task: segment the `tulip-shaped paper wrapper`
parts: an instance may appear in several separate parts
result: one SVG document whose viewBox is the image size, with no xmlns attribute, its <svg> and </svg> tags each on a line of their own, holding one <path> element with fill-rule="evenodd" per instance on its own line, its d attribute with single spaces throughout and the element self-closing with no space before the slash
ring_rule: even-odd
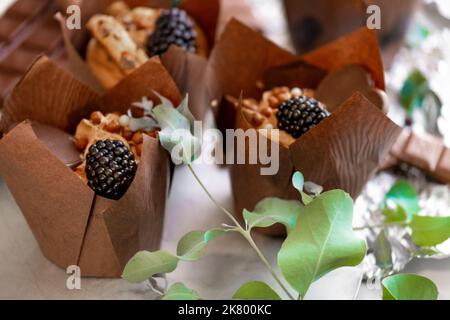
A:
<svg viewBox="0 0 450 320">
<path fill-rule="evenodd" d="M 261 175 L 262 164 L 232 165 L 232 184 L 236 213 L 241 214 L 243 209 L 252 210 L 258 202 L 267 197 L 276 197 L 288 199 L 298 199 L 298 192 L 290 186 L 290 178 L 295 171 L 301 171 L 307 180 L 323 186 L 325 190 L 342 189 L 348 192 L 354 199 L 358 196 L 365 184 L 375 172 L 402 130 L 385 116 L 384 82 L 383 70 L 375 33 L 366 29 L 361 29 L 302 57 L 298 57 L 280 48 L 263 37 L 236 21 L 231 21 L 212 53 L 208 68 L 208 89 L 211 95 L 221 102 L 215 111 L 217 123 L 221 130 L 236 128 L 247 130 L 254 128 L 244 114 L 240 103 L 230 103 L 226 96 L 260 99 L 263 92 L 277 86 L 289 86 L 316 90 L 316 94 L 329 105 L 330 116 L 289 146 L 279 144 L 279 170 L 275 175 L 267 176 Z M 360 75 L 353 82 L 347 79 L 354 70 L 353 66 L 365 70 L 371 75 L 373 86 L 369 86 L 369 82 L 361 84 Z M 282 228 L 273 228 L 270 232 L 274 234 L 283 234 Z M 249 154 L 251 148 L 260 148 L 247 143 L 245 152 Z M 269 149 L 277 142 L 264 140 L 267 144 Z M 336 84 L 329 80 L 333 77 L 337 78 Z"/>
<path fill-rule="evenodd" d="M 117 112 L 124 114 L 132 103 L 141 100 L 144 96 L 157 103 L 159 99 L 154 91 L 166 97 L 175 105 L 179 105 L 181 97 L 174 81 L 157 58 L 151 59 L 141 68 L 124 80 L 113 90 L 101 96 L 47 59 L 43 57 L 38 59 L 13 91 L 6 104 L 0 124 L 0 131 L 6 133 L 0 141 L 0 173 L 4 178 L 38 242 L 43 254 L 51 261 L 63 268 L 72 265 L 80 265 L 82 276 L 119 277 L 127 261 L 139 250 L 154 250 L 159 248 L 163 225 L 165 205 L 169 185 L 170 157 L 157 140 L 145 135 L 141 159 L 134 180 L 125 195 L 117 201 L 99 197 L 64 163 L 59 145 L 52 143 L 54 137 L 41 140 L 31 124 L 38 123 L 56 128 L 72 134 L 80 120 L 89 117 L 90 112 L 98 110 L 104 113 Z M 67 141 L 66 146 L 74 142 Z"/>
</svg>

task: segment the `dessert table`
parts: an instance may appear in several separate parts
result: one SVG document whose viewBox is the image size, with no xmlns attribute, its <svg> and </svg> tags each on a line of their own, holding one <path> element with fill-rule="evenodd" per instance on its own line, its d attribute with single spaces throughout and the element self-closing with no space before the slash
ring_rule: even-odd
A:
<svg viewBox="0 0 450 320">
<path fill-rule="evenodd" d="M 4 181 L 0 179 L 0 299 L 153 299 L 157 297 L 146 284 L 130 284 L 121 279 L 82 278 L 80 290 L 69 290 L 66 285 L 69 275 L 63 270 L 54 265 L 43 256 L 33 235 Z M 230 234 L 214 241 L 208 247 L 206 256 L 201 261 L 193 263 L 182 263 L 175 272 L 167 276 L 168 283 L 172 283 L 180 281 L 195 290 L 205 299 L 229 299 L 242 283 L 253 280 L 265 281 L 276 289 L 278 288 L 268 272 L 248 245 L 239 235 Z M 209 200 L 186 167 L 178 167 L 175 172 L 169 199 L 167 204 L 162 248 L 174 252 L 178 240 L 189 231 L 209 229 L 228 222 Z M 363 271 L 362 267 L 340 269 L 329 274 L 315 283 L 305 299 L 381 299 L 381 291 L 378 286 L 361 283 Z M 201 164 L 194 166 L 200 178 L 216 198 L 227 208 L 231 208 L 233 203 L 228 169 L 212 165 Z M 405 273 L 414 273 L 428 277 L 435 282 L 439 289 L 441 299 L 450 299 L 450 259 L 438 261 L 432 260 L 415 260 L 406 268 Z M 256 241 L 272 263 L 276 265 L 276 254 L 281 244 L 280 239 L 256 235 Z M 0 13 L 6 8 L 10 0 L 2 0 L 0 4 Z M 283 35 L 278 25 L 273 37 Z M 268 13 L 262 6 L 258 6 L 259 13 Z M 269 3 L 277 0 L 265 0 Z M 255 0 L 256 5 L 262 3 Z"/>
</svg>

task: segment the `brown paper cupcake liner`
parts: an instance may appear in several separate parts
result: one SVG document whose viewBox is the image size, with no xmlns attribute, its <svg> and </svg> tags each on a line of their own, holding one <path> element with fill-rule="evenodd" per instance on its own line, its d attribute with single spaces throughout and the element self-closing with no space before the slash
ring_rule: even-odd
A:
<svg viewBox="0 0 450 320">
<path fill-rule="evenodd" d="M 252 210 L 258 202 L 267 197 L 277 197 L 287 199 L 299 199 L 298 193 L 291 185 L 292 174 L 296 171 L 301 171 L 307 181 L 312 181 L 322 186 L 327 190 L 339 188 L 345 190 L 354 198 L 359 195 L 365 184 L 376 171 L 402 130 L 361 93 L 356 90 L 332 111 L 332 115 L 288 147 L 279 144 L 280 170 L 275 176 L 261 176 L 262 165 L 233 165 L 231 175 L 236 214 L 240 216 L 243 209 Z M 346 66 L 357 65 L 361 66 L 372 75 L 376 89 L 384 89 L 383 68 L 375 34 L 367 29 L 361 29 L 302 57 L 298 57 L 282 49 L 237 21 L 231 21 L 212 53 L 208 68 L 209 83 L 214 83 L 208 87 L 210 94 L 221 101 L 216 111 L 216 119 L 220 130 L 235 128 L 248 129 L 253 128 L 244 115 L 241 107 L 229 101 L 228 96 L 260 99 L 263 91 L 278 86 L 285 86 L 316 89 L 326 77 Z M 285 233 L 282 227 L 277 226 L 267 231 L 271 234 L 278 235 Z M 251 147 L 247 143 L 245 152 L 249 152 Z M 267 144 L 275 143 L 264 138 Z"/>
<path fill-rule="evenodd" d="M 6 103 L 0 125 L 0 131 L 7 133 L 0 141 L 0 171 L 27 221 L 43 253 L 50 261 L 63 268 L 72 265 L 80 265 L 82 276 L 119 277 L 127 261 L 139 250 L 158 250 L 160 243 L 163 225 L 165 204 L 169 185 L 170 159 L 157 140 L 146 136 L 144 140 L 142 158 L 133 182 L 125 195 L 118 201 L 109 200 L 98 196 L 69 168 L 36 135 L 29 121 L 45 124 L 72 133 L 80 120 L 87 117 L 94 109 L 106 113 L 111 111 L 125 113 L 128 105 L 141 93 L 154 99 L 150 92 L 154 90 L 171 99 L 174 104 L 180 102 L 181 96 L 173 80 L 157 58 L 150 59 L 142 68 L 152 74 L 151 79 L 137 71 L 136 75 L 102 97 L 67 73 L 45 57 L 40 57 L 12 92 Z M 131 94 L 124 89 L 132 85 L 134 80 L 142 84 Z M 8 132 L 13 123 L 19 123 L 15 128 Z"/>
</svg>

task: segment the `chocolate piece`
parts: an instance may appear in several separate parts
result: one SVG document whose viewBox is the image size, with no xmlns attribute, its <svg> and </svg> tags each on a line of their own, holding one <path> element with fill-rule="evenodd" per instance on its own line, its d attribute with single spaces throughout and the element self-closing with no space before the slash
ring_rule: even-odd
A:
<svg viewBox="0 0 450 320">
<path fill-rule="evenodd" d="M 22 19 L 35 16 L 48 5 L 48 0 L 35 0 L 31 1 L 27 0 L 23 0 L 21 1 L 16 1 L 7 11 L 5 15 L 18 18 L 18 19 Z"/>
<path fill-rule="evenodd" d="M 407 129 L 405 129 L 398 139 L 391 150 L 389 155 L 384 163 L 389 165 L 384 165 L 379 169 L 386 169 L 395 166 L 402 162 L 416 167 L 427 173 L 430 177 L 434 178 L 443 183 L 450 184 L 450 148 L 446 148 L 442 139 L 428 134 L 422 134 L 414 133 Z"/>
<path fill-rule="evenodd" d="M 442 154 L 442 155 L 439 161 L 436 172 L 437 176 L 436 176 L 439 180 L 446 181 L 450 183 L 450 149 L 446 148 Z"/>
<path fill-rule="evenodd" d="M 7 40 L 14 37 L 24 23 L 25 22 L 15 18 L 9 17 L 7 15 L 2 19 L 0 21 L 0 38 L 4 40 Z"/>
<path fill-rule="evenodd" d="M 315 97 L 326 105 L 330 112 L 334 112 L 336 108 L 348 99 L 353 94 L 358 91 L 368 98 L 371 102 L 386 113 L 387 113 L 387 108 L 383 94 L 385 94 L 375 88 L 374 89 L 373 81 L 368 73 L 362 66 L 356 65 L 349 65 L 341 68 L 334 72 L 332 72 L 326 77 L 323 80 L 317 88 Z"/>
<path fill-rule="evenodd" d="M 443 140 L 433 136 L 424 134 L 420 136 L 416 134 L 411 134 L 411 135 L 402 155 L 401 159 L 408 163 L 416 166 L 429 172 L 434 172 L 437 168 L 437 166 L 444 149 L 444 144 Z"/>
<path fill-rule="evenodd" d="M 0 19 L 0 82 L 1 86 L 0 93 L 0 109 L 2 108 L 7 93 L 14 86 L 31 64 L 39 55 L 44 53 L 53 57 L 55 52 L 60 48 L 62 43 L 58 25 L 53 18 L 58 8 L 55 2 L 51 0 L 19 0 L 12 5 Z"/>
<path fill-rule="evenodd" d="M 58 24 L 53 18 L 54 17 L 49 17 L 48 21 L 47 21 L 39 28 L 33 31 L 27 40 L 22 44 L 27 48 L 48 52 L 53 50 L 61 41 L 61 35 Z"/>
<path fill-rule="evenodd" d="M 28 68 L 31 64 L 41 52 L 33 50 L 29 50 L 21 46 L 15 51 L 10 53 L 4 60 L 0 62 L 0 68 L 12 72 L 25 73 Z"/>
<path fill-rule="evenodd" d="M 411 133 L 409 130 L 405 129 L 406 130 L 403 130 L 401 134 L 395 143 L 390 151 L 393 157 L 401 157 L 402 153 L 403 155 L 403 150 L 405 149 L 406 145 L 408 142 L 411 135 Z"/>
<path fill-rule="evenodd" d="M 32 128 L 36 136 L 42 143 L 46 145 L 49 150 L 61 161 L 68 167 L 74 169 L 79 166 L 82 162 L 81 158 L 80 153 L 77 149 L 71 135 L 59 129 L 49 126 L 45 125 L 35 122 L 31 122 Z M 18 124 L 13 124 L 8 131 L 10 131 Z"/>
</svg>

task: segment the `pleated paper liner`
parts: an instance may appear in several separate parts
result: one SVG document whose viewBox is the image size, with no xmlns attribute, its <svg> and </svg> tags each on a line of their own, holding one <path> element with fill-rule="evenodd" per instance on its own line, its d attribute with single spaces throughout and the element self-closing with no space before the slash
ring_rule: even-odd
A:
<svg viewBox="0 0 450 320">
<path fill-rule="evenodd" d="M 400 129 L 391 121 L 361 93 L 349 90 L 348 97 L 331 110 L 332 115 L 289 147 L 279 146 L 280 170 L 275 176 L 261 176 L 260 171 L 261 165 L 232 165 L 232 182 L 236 214 L 240 215 L 244 209 L 252 210 L 259 201 L 267 197 L 278 197 L 288 199 L 299 199 L 299 194 L 291 187 L 291 178 L 293 173 L 298 170 L 302 172 L 307 180 L 322 185 L 326 190 L 338 188 L 347 191 L 354 199 L 358 196 L 364 185 L 376 171 L 379 165 L 400 133 Z M 383 68 L 375 33 L 364 28 L 352 33 L 302 57 L 298 57 L 282 49 L 237 21 L 231 21 L 212 53 L 208 68 L 208 89 L 220 102 L 216 111 L 216 119 L 220 130 L 236 128 L 249 129 L 251 126 L 233 101 L 238 97 L 260 99 L 263 92 L 276 86 L 284 85 L 315 89 L 331 76 L 350 66 L 360 66 L 372 76 L 375 85 L 374 90 L 384 89 Z M 284 233 L 280 227 L 269 229 L 270 234 L 279 235 Z M 328 100 L 335 98 L 327 96 L 326 91 L 323 97 Z M 235 99 L 228 99 L 229 95 Z"/>
<path fill-rule="evenodd" d="M 124 81 L 138 81 L 141 77 L 142 87 L 135 88 L 134 95 L 129 95 L 118 86 L 102 97 L 61 69 L 45 57 L 41 57 L 34 64 L 14 90 L 7 101 L 0 124 L 0 130 L 4 132 L 15 123 L 20 123 L 0 140 L 0 173 L 5 179 L 18 205 L 22 211 L 43 253 L 50 261 L 63 268 L 72 265 L 79 265 L 83 276 L 119 277 L 127 261 L 139 250 L 158 250 L 160 243 L 163 225 L 165 205 L 169 183 L 170 163 L 169 155 L 160 146 L 158 140 L 145 136 L 142 157 L 133 182 L 125 195 L 118 201 L 109 200 L 98 196 L 69 168 L 43 142 L 37 138 L 30 121 L 55 127 L 73 134 L 79 121 L 96 109 L 105 113 L 113 111 L 125 113 L 128 105 L 140 94 L 154 90 L 171 99 L 174 104 L 180 103 L 181 96 L 173 80 L 157 58 L 150 59 L 143 68 L 155 77 L 144 77 L 138 69 L 136 76 Z M 124 82 L 124 88 L 130 87 Z"/>
<path fill-rule="evenodd" d="M 202 121 L 208 108 L 210 99 L 207 98 L 205 89 L 207 58 L 199 55 L 188 53 L 176 46 L 172 46 L 166 53 L 161 56 L 162 62 L 177 84 L 183 94 L 189 94 L 190 98 L 190 108 L 195 118 Z M 99 92 L 103 92 L 103 88 L 92 73 L 83 58 L 87 43 L 90 38 L 89 32 L 84 28 L 80 31 L 69 32 L 65 26 L 65 21 L 62 19 L 61 27 L 64 35 L 66 48 L 69 54 L 69 68 L 74 73 L 79 73 L 79 70 L 84 70 L 84 76 L 81 80 L 93 87 Z M 180 7 L 185 10 L 198 24 L 205 34 L 210 52 L 214 43 L 220 8 L 220 0 L 210 0 L 206 1 L 192 0 L 186 0 L 181 2 Z M 114 1 L 107 0 L 97 1 L 92 1 L 82 0 L 80 5 L 83 16 L 83 23 L 86 23 L 92 15 L 105 12 L 108 5 Z M 173 1 L 165 0 L 154 0 L 152 1 L 126 1 L 132 6 L 138 5 L 159 8 L 168 8 L 172 7 Z M 64 2 L 73 3 L 80 2 L 75 0 Z"/>
<path fill-rule="evenodd" d="M 278 197 L 284 199 L 299 199 L 299 193 L 292 187 L 291 180 L 294 171 L 301 171 L 307 181 L 312 181 L 322 186 L 327 190 L 339 188 L 344 190 L 355 198 L 361 193 L 365 184 L 375 173 L 380 163 L 385 158 L 402 130 L 390 120 L 376 107 L 360 93 L 356 92 L 353 96 L 337 109 L 333 114 L 303 136 L 289 147 L 279 144 L 279 172 L 273 176 L 261 176 L 261 169 L 266 166 L 261 164 L 233 165 L 231 169 L 232 184 L 236 215 L 241 215 L 243 209 L 252 210 L 258 202 L 267 197 Z M 253 128 L 239 108 L 237 113 L 236 127 L 246 130 Z M 280 225 L 268 230 L 261 230 L 268 234 L 275 235 L 283 235 L 285 231 Z M 269 146 L 276 142 L 269 140 L 260 133 L 260 143 L 265 143 Z M 246 144 L 246 155 L 250 152 L 250 146 Z M 268 147 L 269 152 L 272 148 Z"/>
<path fill-rule="evenodd" d="M 261 88 L 255 86 L 271 68 L 280 67 L 287 64 L 302 61 L 323 70 L 328 73 L 338 70 L 344 66 L 353 64 L 360 65 L 370 72 L 377 88 L 384 90 L 384 71 L 375 32 L 366 28 L 360 29 L 318 49 L 304 56 L 297 56 L 278 46 L 259 33 L 254 31 L 237 20 L 231 20 L 213 49 L 208 64 L 208 79 L 207 83 L 209 95 L 216 99 L 220 99 L 227 94 L 236 97 L 244 90 L 246 96 L 255 96 L 261 93 Z"/>
</svg>

